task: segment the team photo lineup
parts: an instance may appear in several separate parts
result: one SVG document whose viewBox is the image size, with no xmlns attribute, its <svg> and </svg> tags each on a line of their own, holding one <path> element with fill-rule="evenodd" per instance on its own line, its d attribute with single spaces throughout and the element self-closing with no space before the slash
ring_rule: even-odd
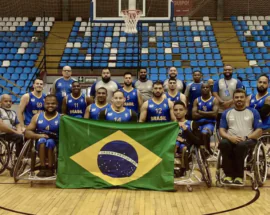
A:
<svg viewBox="0 0 270 215">
<path fill-rule="evenodd" d="M 212 215 L 220 214 L 239 215 L 266 215 L 270 213 L 270 0 L 113 0 L 49 0 L 43 1 L 23 0 L 2 0 L 0 10 L 0 210 L 0 215 L 24 214 L 29 215 Z"/>
<path fill-rule="evenodd" d="M 185 176 L 187 165 L 183 159 L 186 153 L 192 145 L 203 146 L 206 156 L 210 157 L 214 153 L 211 147 L 211 137 L 217 128 L 221 141 L 218 146 L 224 162 L 223 166 L 225 175 L 221 180 L 226 184 L 243 184 L 244 160 L 250 147 L 254 147 L 263 132 L 269 132 L 270 126 L 270 106 L 269 77 L 263 73 L 257 80 L 257 94 L 247 96 L 242 84 L 239 80 L 232 78 L 233 66 L 227 65 L 224 68 L 224 78 L 214 81 L 202 82 L 202 73 L 198 71 L 193 71 L 193 82 L 186 85 L 185 81 L 177 79 L 177 69 L 173 67 L 169 68 L 167 80 L 153 82 L 147 79 L 147 68 L 141 68 L 138 72 L 138 80 L 134 81 L 131 72 L 125 72 L 123 79 L 123 86 L 114 81 L 109 68 L 101 69 L 101 80 L 97 81 L 92 85 L 89 97 L 82 93 L 80 83 L 73 78 L 71 66 L 64 66 L 62 73 L 63 77 L 56 79 L 49 95 L 43 94 L 43 81 L 39 79 L 34 80 L 33 91 L 22 96 L 17 113 L 12 110 L 11 96 L 4 94 L 1 98 L 1 131 L 7 141 L 15 142 L 16 148 L 16 160 L 19 156 L 25 139 L 35 139 L 40 162 L 40 169 L 36 177 L 50 177 L 56 174 L 53 152 L 59 141 L 59 135 L 60 117 L 67 115 L 72 117 L 96 120 L 104 120 L 118 122 L 136 122 L 140 123 L 171 122 L 179 122 L 179 133 L 176 140 L 175 151 L 175 157 L 183 157 L 179 170 L 175 172 L 175 176 L 180 177 Z"/>
</svg>

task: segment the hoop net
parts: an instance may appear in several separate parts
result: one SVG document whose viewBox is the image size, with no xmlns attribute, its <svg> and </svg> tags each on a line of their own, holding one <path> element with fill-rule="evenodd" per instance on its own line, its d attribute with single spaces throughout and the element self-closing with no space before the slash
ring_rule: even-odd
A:
<svg viewBox="0 0 270 215">
<path fill-rule="evenodd" d="M 123 16 L 125 23 L 125 33 L 132 34 L 134 34 L 138 32 L 137 29 L 137 23 L 140 18 L 142 11 L 138 10 L 122 10 Z"/>
</svg>

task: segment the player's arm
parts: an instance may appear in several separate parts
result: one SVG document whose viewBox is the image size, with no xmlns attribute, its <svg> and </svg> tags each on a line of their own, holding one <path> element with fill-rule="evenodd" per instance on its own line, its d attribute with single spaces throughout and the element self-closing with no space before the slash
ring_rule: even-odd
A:
<svg viewBox="0 0 270 215">
<path fill-rule="evenodd" d="M 62 114 L 67 114 L 67 97 L 66 95 L 63 99 L 62 104 L 62 108 L 61 106 L 62 112 Z"/>
<path fill-rule="evenodd" d="M 139 110 L 140 110 L 143 103 L 143 101 L 141 93 L 140 94 L 139 90 L 137 90 L 138 100 Z"/>
<path fill-rule="evenodd" d="M 169 102 L 170 113 L 171 121 L 177 121 L 175 115 L 174 114 L 173 107 L 174 103 L 170 101 Z"/>
<path fill-rule="evenodd" d="M 99 115 L 98 119 L 101 120 L 106 120 L 106 109 L 102 111 L 99 113 Z"/>
<path fill-rule="evenodd" d="M 29 139 L 39 139 L 45 137 L 43 138 L 47 138 L 49 137 L 45 134 L 38 134 L 34 132 L 36 128 L 36 125 L 39 114 L 37 114 L 32 117 L 34 118 L 32 118 L 30 123 L 27 127 L 25 133 L 25 137 Z"/>
<path fill-rule="evenodd" d="M 202 117 L 209 118 L 216 118 L 217 116 L 219 107 L 217 99 L 214 99 L 213 104 L 213 110 L 211 111 L 203 111 L 199 110 L 198 112 Z"/>
<path fill-rule="evenodd" d="M 250 105 L 251 95 L 249 95 L 246 99 L 246 107 L 249 107 Z"/>
<path fill-rule="evenodd" d="M 86 109 L 85 111 L 84 118 L 89 119 L 90 119 L 90 113 L 91 105 L 89 105 Z"/>
<path fill-rule="evenodd" d="M 216 99 L 217 97 L 217 99 L 221 105 L 222 104 L 225 102 L 219 97 L 218 93 L 219 91 L 219 81 L 215 81 L 214 85 L 213 86 L 213 95 Z"/>
<path fill-rule="evenodd" d="M 28 94 L 24 94 L 21 99 L 20 102 L 17 115 L 21 126 L 23 127 L 25 126 L 24 123 L 24 112 L 27 105 L 29 101 L 29 94 L 27 93 Z"/>
<path fill-rule="evenodd" d="M 187 105 L 187 100 L 186 96 L 182 93 L 180 93 L 180 99 L 184 104 L 185 102 L 186 107 Z"/>
<path fill-rule="evenodd" d="M 193 103 L 192 112 L 192 119 L 198 120 L 198 119 L 202 118 L 202 116 L 198 111 L 198 99 L 195 99 Z"/>
<path fill-rule="evenodd" d="M 1 131 L 5 133 L 11 133 L 12 134 L 13 133 L 20 134 L 22 133 L 11 128 L 4 123 L 2 119 L 0 119 L 0 131 Z"/>
<path fill-rule="evenodd" d="M 189 98 L 190 88 L 191 84 L 188 84 L 186 88 L 184 93 L 186 97 L 187 103 L 188 106 Z"/>
<path fill-rule="evenodd" d="M 148 101 L 145 101 L 142 106 L 141 109 L 140 113 L 140 117 L 139 122 L 145 122 L 147 117 L 147 113 Z"/>
<path fill-rule="evenodd" d="M 96 81 L 91 87 L 90 93 L 90 97 L 92 101 L 94 101 L 96 92 L 96 88 L 95 90 L 96 86 Z"/>
<path fill-rule="evenodd" d="M 22 134 L 25 130 L 25 128 L 21 126 L 20 122 L 19 121 L 17 115 L 15 118 L 15 123 L 16 131 Z"/>
<path fill-rule="evenodd" d="M 264 104 L 262 108 L 258 111 L 262 120 L 263 120 L 268 116 L 270 115 L 270 97 L 269 95 L 266 99 Z"/>
<path fill-rule="evenodd" d="M 51 94 L 55 95 L 56 93 L 56 81 L 59 79 L 56 79 L 52 85 L 50 92 Z"/>
</svg>

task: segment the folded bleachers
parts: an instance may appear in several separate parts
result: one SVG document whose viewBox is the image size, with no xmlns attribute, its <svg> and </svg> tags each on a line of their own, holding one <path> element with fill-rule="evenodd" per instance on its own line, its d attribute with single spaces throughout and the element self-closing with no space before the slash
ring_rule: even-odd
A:
<svg viewBox="0 0 270 215">
<path fill-rule="evenodd" d="M 4 80 L 1 80 L 0 84 L 10 90 L 19 95 L 23 95 L 32 78 L 34 77 L 38 70 L 35 67 L 35 63 L 37 60 L 43 46 L 44 36 L 45 31 L 45 37 L 47 37 L 54 23 L 54 17 L 47 17 L 43 18 L 39 17 L 36 17 L 35 20 L 30 21 L 28 17 L 0 17 L 0 75 L 18 85 L 18 88 L 12 85 Z M 19 102 L 19 98 L 12 96 L 14 102 Z M 6 90 L 0 87 L 0 92 L 1 94 L 6 92 Z"/>
</svg>

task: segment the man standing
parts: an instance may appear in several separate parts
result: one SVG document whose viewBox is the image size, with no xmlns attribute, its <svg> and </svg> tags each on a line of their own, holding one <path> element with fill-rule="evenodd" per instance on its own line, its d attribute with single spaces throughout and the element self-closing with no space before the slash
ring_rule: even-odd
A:
<svg viewBox="0 0 270 215">
<path fill-rule="evenodd" d="M 200 97 L 201 95 L 201 89 L 202 81 L 201 83 L 202 75 L 201 71 L 194 71 L 193 74 L 193 82 L 187 85 L 186 92 L 185 90 L 185 95 L 187 99 L 188 103 L 188 116 L 187 118 L 191 120 L 192 118 L 192 112 L 193 104 L 196 98 Z"/>
<path fill-rule="evenodd" d="M 21 127 L 23 128 L 28 125 L 29 125 L 32 118 L 35 114 L 39 112 L 44 110 L 44 100 L 45 94 L 43 94 L 43 80 L 37 78 L 37 79 L 34 80 L 33 89 L 34 89 L 32 92 L 24 94 L 21 99 L 20 101 L 18 113 L 18 118 L 20 122 Z"/>
<path fill-rule="evenodd" d="M 152 81 L 147 79 L 147 72 L 146 68 L 141 68 L 139 71 L 139 80 L 135 81 L 134 86 L 137 90 L 138 89 L 142 96 L 143 102 L 147 101 L 148 99 L 152 98 L 152 89 L 153 83 Z"/>
<path fill-rule="evenodd" d="M 213 96 L 215 96 L 219 102 L 219 113 L 217 119 L 217 128 L 219 128 L 219 126 L 221 115 L 224 111 L 232 107 L 233 105 L 233 94 L 236 89 L 240 89 L 242 88 L 242 84 L 239 80 L 232 78 L 233 71 L 233 67 L 229 65 L 225 65 L 223 75 L 224 73 L 224 78 L 220 79 L 214 83 L 213 90 Z"/>
<path fill-rule="evenodd" d="M 124 94 L 126 101 L 125 99 L 124 107 L 126 107 L 134 111 L 138 114 L 140 110 L 142 103 L 142 97 L 139 91 L 138 90 L 133 88 L 132 85 L 132 75 L 130 72 L 126 72 L 124 75 L 124 87 L 120 89 Z"/>
<path fill-rule="evenodd" d="M 95 103 L 92 104 L 87 107 L 84 116 L 84 118 L 89 119 L 98 120 L 99 116 L 99 113 L 104 110 L 111 106 L 109 105 L 111 104 L 107 103 L 107 92 L 106 88 L 102 87 L 100 87 L 96 92 L 96 99 Z"/>
<path fill-rule="evenodd" d="M 248 106 L 257 110 L 259 113 L 261 117 L 263 125 L 263 130 L 268 131 L 270 131 L 270 93 L 268 92 L 269 84 L 269 79 L 267 75 L 264 74 L 260 76 L 257 82 L 257 94 L 254 94 L 248 97 L 247 102 L 247 106 Z"/>
<path fill-rule="evenodd" d="M 60 115 L 57 111 L 57 98 L 53 95 L 47 95 L 45 98 L 45 112 L 38 113 L 32 118 L 31 122 L 27 128 L 25 134 L 26 138 L 33 139 L 37 140 L 36 146 L 38 150 L 39 154 L 40 162 L 40 170 L 37 176 L 40 177 L 50 177 L 54 175 L 54 150 L 58 142 L 59 131 L 60 119 Z M 48 168 L 46 165 L 46 159 L 48 159 Z"/>
<path fill-rule="evenodd" d="M 195 99 L 193 106 L 192 112 L 192 116 L 193 120 L 195 120 L 201 125 L 200 129 L 202 134 L 202 140 L 204 145 L 210 154 L 212 154 L 212 152 L 210 146 L 210 138 L 213 133 L 215 127 L 216 119 L 218 112 L 218 103 L 217 99 L 213 96 L 211 96 L 210 85 L 207 83 L 203 83 L 201 89 L 202 87 L 201 92 L 202 96 Z"/>
<path fill-rule="evenodd" d="M 177 79 L 177 75 L 178 73 L 176 68 L 175 67 L 171 67 L 168 72 L 169 78 L 173 78 L 176 79 L 177 83 L 177 91 L 182 92 L 182 93 L 185 92 L 186 85 L 185 84 L 182 80 Z M 164 90 L 167 91 L 168 89 L 168 83 L 169 79 L 166 79 L 163 84 Z"/>
<path fill-rule="evenodd" d="M 111 73 L 109 69 L 110 68 L 103 68 L 101 76 L 102 80 L 96 82 L 92 85 L 90 93 L 91 99 L 94 100 L 96 94 L 96 90 L 102 87 L 106 88 L 107 92 L 107 101 L 108 103 L 112 101 L 111 100 L 113 93 L 114 92 L 119 89 L 122 88 L 120 84 L 112 80 L 111 79 Z"/>
<path fill-rule="evenodd" d="M 100 120 L 105 120 L 119 122 L 137 122 L 137 116 L 136 112 L 132 110 L 125 107 L 124 108 L 125 98 L 123 91 L 118 90 L 113 93 L 113 94 L 111 107 L 108 108 L 100 112 L 99 119 Z"/>
<path fill-rule="evenodd" d="M 225 184 L 228 183 L 243 184 L 244 164 L 244 160 L 247 154 L 249 148 L 253 147 L 256 143 L 258 138 L 262 135 L 262 122 L 258 111 L 252 108 L 246 107 L 246 92 L 242 89 L 236 89 L 232 96 L 233 96 L 233 100 L 234 108 L 227 109 L 222 115 L 219 129 L 221 137 L 223 138 L 219 145 L 222 157 L 222 164 L 224 172 L 226 176 L 223 180 Z"/>
<path fill-rule="evenodd" d="M 62 113 L 71 116 L 78 118 L 83 118 L 85 113 L 86 107 L 91 104 L 90 97 L 86 97 L 85 95 L 81 93 L 81 87 L 79 82 L 75 81 L 72 84 L 72 93 L 64 97 L 62 104 Z"/>
<path fill-rule="evenodd" d="M 61 113 L 62 103 L 63 100 L 65 96 L 71 93 L 72 83 L 76 80 L 71 77 L 72 73 L 72 70 L 70 66 L 65 66 L 64 68 L 63 66 L 62 75 L 63 77 L 56 79 L 52 86 L 51 90 L 51 94 L 55 95 L 57 99 L 58 103 L 58 112 Z"/>
<path fill-rule="evenodd" d="M 18 157 L 22 148 L 23 144 L 23 132 L 24 128 L 22 127 L 21 126 L 15 111 L 11 110 L 12 103 L 12 99 L 10 95 L 4 94 L 1 97 L 0 119 L 0 132 L 1 136 L 3 135 L 5 140 L 9 142 L 10 141 L 15 143 L 16 145 L 16 157 Z"/>
<path fill-rule="evenodd" d="M 173 110 L 173 103 L 163 96 L 164 91 L 162 82 L 158 81 L 153 84 L 153 98 L 143 103 L 141 110 L 141 113 L 139 122 L 163 122 L 176 121 L 175 116 Z"/>
<path fill-rule="evenodd" d="M 181 101 L 186 104 L 187 100 L 186 102 L 186 96 L 177 90 L 177 82 L 175 78 L 170 78 L 168 82 L 168 92 L 165 93 L 165 97 L 169 99 L 169 100 L 173 102 L 180 101 Z"/>
</svg>

